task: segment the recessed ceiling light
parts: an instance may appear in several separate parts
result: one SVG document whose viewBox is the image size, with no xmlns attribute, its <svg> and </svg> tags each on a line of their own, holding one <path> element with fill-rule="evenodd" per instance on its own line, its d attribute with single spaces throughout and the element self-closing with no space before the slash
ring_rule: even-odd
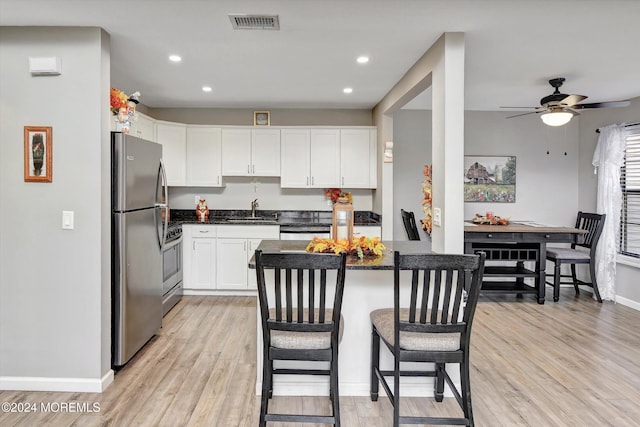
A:
<svg viewBox="0 0 640 427">
<path fill-rule="evenodd" d="M 361 56 L 357 58 L 357 62 L 361 64 L 364 64 L 369 62 L 369 57 L 365 56 Z"/>
<path fill-rule="evenodd" d="M 181 62 L 182 60 L 182 58 L 178 55 L 170 55 L 169 58 L 170 61 L 175 62 Z"/>
<path fill-rule="evenodd" d="M 212 91 L 212 87 L 208 86 L 203 86 L 202 89 L 204 92 L 210 92 Z"/>
<path fill-rule="evenodd" d="M 349 94 L 353 92 L 353 89 L 350 87 L 345 87 L 343 90 L 343 91 L 345 94 Z"/>
</svg>

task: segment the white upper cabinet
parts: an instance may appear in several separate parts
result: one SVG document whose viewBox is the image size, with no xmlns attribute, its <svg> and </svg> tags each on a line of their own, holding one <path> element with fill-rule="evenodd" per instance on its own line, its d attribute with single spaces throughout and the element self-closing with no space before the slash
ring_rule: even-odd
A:
<svg viewBox="0 0 640 427">
<path fill-rule="evenodd" d="M 340 187 L 340 129 L 312 129 L 310 136 L 310 175 L 311 187 L 320 188 L 333 188 Z"/>
<path fill-rule="evenodd" d="M 141 113 L 136 113 L 136 119 L 131 122 L 129 133 L 130 135 L 150 141 L 156 142 L 156 131 L 155 133 L 156 124 L 154 119 Z"/>
<path fill-rule="evenodd" d="M 187 130 L 186 159 L 187 159 L 186 174 L 186 185 L 193 186 L 222 187 L 222 179 L 221 130 L 220 128 L 205 126 L 188 126 Z"/>
<path fill-rule="evenodd" d="M 281 187 L 286 188 L 308 188 L 310 185 L 310 129 L 282 129 L 281 134 Z"/>
<path fill-rule="evenodd" d="M 274 176 L 278 177 L 281 175 L 280 156 L 281 133 L 280 129 L 252 129 L 252 149 L 251 153 L 252 165 L 252 175 L 261 176 Z"/>
<path fill-rule="evenodd" d="M 160 121 L 156 123 L 156 142 L 160 143 L 163 147 L 163 160 L 167 176 L 167 184 L 170 186 L 182 186 L 186 185 L 186 126 L 182 124 Z"/>
<path fill-rule="evenodd" d="M 376 188 L 376 134 L 374 129 L 341 129 L 340 134 L 340 187 L 351 188 Z"/>
<path fill-rule="evenodd" d="M 280 129 L 229 128 L 223 128 L 221 137 L 222 143 L 222 175 L 229 176 L 280 176 Z"/>
<path fill-rule="evenodd" d="M 339 172 L 340 158 L 340 135 L 338 129 L 283 129 L 281 140 L 281 188 L 321 188 L 338 187 L 340 180 Z"/>
</svg>

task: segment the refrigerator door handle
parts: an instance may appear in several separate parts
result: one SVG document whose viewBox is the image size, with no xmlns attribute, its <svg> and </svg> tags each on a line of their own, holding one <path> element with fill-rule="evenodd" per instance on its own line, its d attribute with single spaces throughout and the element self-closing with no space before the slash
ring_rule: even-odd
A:
<svg viewBox="0 0 640 427">
<path fill-rule="evenodd" d="M 158 175 L 159 180 L 162 182 L 162 189 L 165 203 L 155 203 L 155 207 L 163 209 L 165 214 L 164 219 L 162 230 L 162 236 L 159 235 L 158 238 L 159 245 L 161 250 L 164 250 L 166 242 L 166 237 L 168 229 L 169 218 L 168 195 L 168 187 L 167 182 L 166 173 L 162 159 L 160 159 L 160 165 Z"/>
</svg>

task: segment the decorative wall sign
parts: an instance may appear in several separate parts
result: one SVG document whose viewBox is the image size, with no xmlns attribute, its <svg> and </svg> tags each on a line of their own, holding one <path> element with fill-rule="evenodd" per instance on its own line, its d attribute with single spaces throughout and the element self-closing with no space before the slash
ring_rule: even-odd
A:
<svg viewBox="0 0 640 427">
<path fill-rule="evenodd" d="M 255 111 L 254 114 L 254 125 L 257 126 L 269 126 L 270 124 L 270 112 L 268 111 Z"/>
<path fill-rule="evenodd" d="M 464 202 L 516 203 L 516 156 L 464 156 Z"/>
<path fill-rule="evenodd" d="M 52 127 L 30 126 L 24 126 L 24 182 L 52 182 Z"/>
</svg>

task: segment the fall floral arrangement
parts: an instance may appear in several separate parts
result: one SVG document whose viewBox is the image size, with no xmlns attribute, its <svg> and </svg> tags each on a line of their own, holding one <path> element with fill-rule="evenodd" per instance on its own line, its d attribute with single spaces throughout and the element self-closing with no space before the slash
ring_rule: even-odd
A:
<svg viewBox="0 0 640 427">
<path fill-rule="evenodd" d="M 344 192 L 339 188 L 327 188 L 329 189 L 325 189 L 324 195 L 330 199 L 332 203 L 336 203 L 339 197 L 347 197 L 351 205 L 353 202 L 353 197 L 351 193 L 352 192 Z"/>
<path fill-rule="evenodd" d="M 421 221 L 422 228 L 426 231 L 428 235 L 431 235 L 432 229 L 432 213 L 431 209 L 432 203 L 432 166 L 425 165 L 423 172 L 425 179 L 422 184 L 423 199 L 421 203 L 422 205 L 422 209 L 424 213 L 426 218 Z"/>
<path fill-rule="evenodd" d="M 322 238 L 314 237 L 312 241 L 306 247 L 306 252 L 321 253 L 337 253 L 346 252 L 350 255 L 356 256 L 360 259 L 367 257 L 378 257 L 382 256 L 385 245 L 381 243 L 378 237 L 371 238 L 364 236 L 358 238 L 354 238 L 351 243 L 346 239 L 335 240 L 328 238 Z"/>
</svg>

